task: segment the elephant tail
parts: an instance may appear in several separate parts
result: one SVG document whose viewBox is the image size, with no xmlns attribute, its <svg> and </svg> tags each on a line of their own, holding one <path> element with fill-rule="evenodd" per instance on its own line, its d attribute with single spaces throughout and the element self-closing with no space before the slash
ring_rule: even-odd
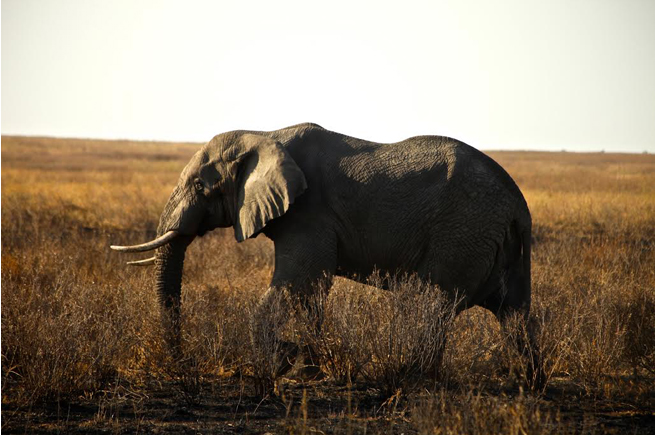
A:
<svg viewBox="0 0 655 435">
<path fill-rule="evenodd" d="M 530 306 L 531 294 L 531 226 L 528 220 L 528 225 L 521 228 L 519 228 L 519 232 L 521 240 L 522 274 L 524 291 L 527 296 L 528 307 Z"/>
</svg>

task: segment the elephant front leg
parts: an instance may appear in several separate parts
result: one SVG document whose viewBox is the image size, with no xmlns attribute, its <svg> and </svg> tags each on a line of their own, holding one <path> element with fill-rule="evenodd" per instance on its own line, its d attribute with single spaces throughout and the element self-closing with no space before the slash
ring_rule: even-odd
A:
<svg viewBox="0 0 655 435">
<path fill-rule="evenodd" d="M 259 378 L 268 378 L 272 380 L 288 374 L 295 378 L 306 380 L 314 380 L 321 376 L 319 353 L 316 346 L 322 333 L 323 306 L 328 286 L 325 279 L 320 279 L 301 291 L 296 287 L 285 287 L 271 286 L 263 295 L 253 313 L 250 330 L 252 346 L 253 364 Z"/>
<path fill-rule="evenodd" d="M 256 357 L 254 363 L 259 365 L 258 373 L 273 379 L 288 373 L 295 364 L 294 375 L 303 379 L 314 378 L 320 375 L 318 356 L 310 340 L 303 340 L 304 337 L 320 334 L 323 315 L 323 301 L 332 282 L 332 277 L 336 268 L 336 244 L 328 243 L 329 238 L 323 237 L 317 242 L 315 237 L 305 237 L 296 231 L 274 239 L 276 267 L 271 285 L 261 299 L 253 314 L 251 333 L 253 353 Z"/>
<path fill-rule="evenodd" d="M 289 321 L 294 309 L 289 293 L 285 288 L 270 286 L 261 298 L 252 315 L 250 331 L 250 336 L 252 347 L 252 363 L 258 378 L 272 380 L 287 373 L 294 365 L 299 349 L 294 340 L 293 327 Z"/>
</svg>

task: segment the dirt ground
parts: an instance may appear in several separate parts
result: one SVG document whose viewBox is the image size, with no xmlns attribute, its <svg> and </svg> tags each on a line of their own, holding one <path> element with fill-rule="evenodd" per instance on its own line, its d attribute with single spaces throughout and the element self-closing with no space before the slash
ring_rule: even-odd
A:
<svg viewBox="0 0 655 435">
<path fill-rule="evenodd" d="M 294 433 L 375 433 L 404 434 L 421 433 L 416 421 L 415 409 L 431 397 L 428 391 L 414 395 L 386 398 L 377 390 L 364 384 L 339 386 L 330 380 L 300 383 L 283 379 L 278 386 L 278 392 L 262 398 L 255 393 L 251 381 L 234 377 L 228 378 L 203 379 L 193 387 L 176 381 L 162 382 L 154 380 L 140 387 L 118 384 L 94 397 L 81 397 L 76 400 L 42 403 L 26 409 L 3 404 L 2 433 L 52 434 L 57 433 L 101 434 L 108 433 L 218 433 L 233 434 Z M 587 400 L 582 392 L 566 381 L 554 380 L 545 393 L 538 398 L 540 412 L 554 416 L 557 431 L 564 429 L 569 433 L 655 434 L 655 390 L 643 387 L 644 394 L 629 399 Z M 477 394 L 489 395 L 508 403 L 524 392 L 519 388 L 511 387 L 492 391 L 486 389 Z M 462 390 L 453 386 L 451 392 L 456 397 Z"/>
</svg>

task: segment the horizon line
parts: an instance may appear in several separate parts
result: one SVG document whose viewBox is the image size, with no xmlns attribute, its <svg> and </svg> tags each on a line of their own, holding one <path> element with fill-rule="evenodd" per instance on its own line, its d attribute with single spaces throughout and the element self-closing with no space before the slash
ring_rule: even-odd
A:
<svg viewBox="0 0 655 435">
<path fill-rule="evenodd" d="M 557 153 L 604 154 L 635 154 L 654 155 L 655 151 L 650 151 L 646 149 L 639 151 L 622 150 L 617 151 L 613 148 L 604 148 L 596 150 L 585 150 L 571 149 L 570 147 L 553 145 L 552 148 L 527 148 L 513 147 L 509 145 L 504 148 L 498 145 L 484 146 L 471 145 L 470 143 L 464 142 L 477 149 L 492 152 L 534 152 Z M 82 140 L 112 142 L 134 142 L 149 143 L 203 145 L 209 141 L 183 140 L 161 139 L 137 139 L 121 137 L 116 137 L 112 138 L 102 137 L 68 136 L 63 136 L 36 134 L 35 135 L 25 134 L 0 133 L 0 137 L 13 137 L 39 139 L 78 140 Z M 381 143 L 395 143 L 393 142 L 378 142 Z"/>
</svg>

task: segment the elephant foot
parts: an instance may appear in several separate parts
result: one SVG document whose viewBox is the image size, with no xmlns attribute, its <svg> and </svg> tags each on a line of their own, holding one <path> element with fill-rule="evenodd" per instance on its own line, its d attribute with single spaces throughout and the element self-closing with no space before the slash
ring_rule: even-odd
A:
<svg viewBox="0 0 655 435">
<path fill-rule="evenodd" d="M 264 398 L 273 395 L 277 395 L 277 386 L 279 379 L 283 377 L 289 373 L 296 363 L 299 351 L 299 347 L 295 343 L 283 341 L 278 344 L 278 348 L 274 354 L 268 353 L 268 357 L 258 361 L 262 366 L 255 366 L 256 373 L 253 378 L 256 394 L 260 397 Z"/>
<path fill-rule="evenodd" d="M 297 381 L 317 381 L 325 378 L 318 363 L 318 359 L 315 353 L 308 345 L 301 348 L 296 343 L 284 341 L 279 344 L 276 360 L 275 369 L 271 377 L 266 377 L 259 380 L 261 384 L 258 389 L 263 394 L 274 389 L 275 379 L 284 378 Z"/>
<path fill-rule="evenodd" d="M 320 381 L 326 378 L 320 367 L 315 365 L 306 365 L 293 370 L 291 377 L 296 380 L 304 382 L 316 381 Z"/>
<path fill-rule="evenodd" d="M 325 377 L 320 367 L 318 358 L 313 349 L 309 346 L 304 346 L 300 353 L 300 357 L 296 363 L 289 377 L 302 381 L 318 381 L 324 379 Z"/>
<path fill-rule="evenodd" d="M 283 342 L 280 344 L 280 348 L 278 356 L 279 358 L 276 371 L 274 375 L 275 379 L 276 378 L 283 376 L 289 372 L 294 366 L 296 362 L 299 351 L 299 347 L 295 343 L 289 342 Z"/>
</svg>

